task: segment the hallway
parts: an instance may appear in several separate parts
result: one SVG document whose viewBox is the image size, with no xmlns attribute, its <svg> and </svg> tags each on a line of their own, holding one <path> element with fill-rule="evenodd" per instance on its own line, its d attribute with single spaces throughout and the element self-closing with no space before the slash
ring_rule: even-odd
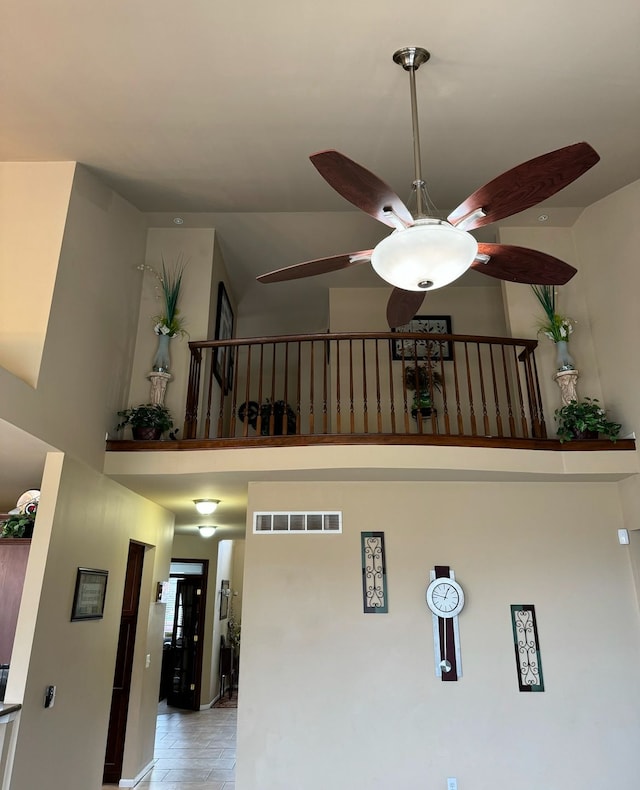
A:
<svg viewBox="0 0 640 790">
<path fill-rule="evenodd" d="M 237 708 L 213 708 L 198 712 L 173 709 L 162 705 L 157 719 L 154 767 L 136 787 L 142 790 L 235 790 L 236 735 Z"/>
</svg>

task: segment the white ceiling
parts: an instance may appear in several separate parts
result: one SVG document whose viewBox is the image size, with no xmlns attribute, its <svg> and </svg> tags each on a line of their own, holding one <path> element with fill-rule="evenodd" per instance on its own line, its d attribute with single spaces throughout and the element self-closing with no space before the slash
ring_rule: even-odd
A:
<svg viewBox="0 0 640 790">
<path fill-rule="evenodd" d="M 193 214 L 213 213 L 241 313 L 250 314 L 264 308 L 263 289 L 270 288 L 270 305 L 320 302 L 328 284 L 379 284 L 366 267 L 295 284 L 259 286 L 252 280 L 258 273 L 312 258 L 374 246 L 387 229 L 353 209 L 324 182 L 307 159 L 310 152 L 335 147 L 377 174 L 407 199 L 413 171 L 408 75 L 390 59 L 394 50 L 407 45 L 425 46 L 433 56 L 416 74 L 424 173 L 433 202 L 444 212 L 455 207 L 477 187 L 525 159 L 585 139 L 600 153 L 602 162 L 543 206 L 551 224 L 570 224 L 581 208 L 640 177 L 640 4 L 635 0 L 542 0 L 536 4 L 499 0 L 450 3 L 368 0 L 331 0 L 322 4 L 288 0 L 236 3 L 199 0 L 141 2 L 137 0 L 4 0 L 0 7 L 0 161 L 78 160 L 92 169 L 141 210 L 152 213 L 150 224 L 168 224 L 174 216 L 185 216 L 185 228 L 211 220 Z M 516 221 L 534 223 L 542 209 L 533 209 Z M 471 283 L 495 284 L 477 274 Z"/>
</svg>

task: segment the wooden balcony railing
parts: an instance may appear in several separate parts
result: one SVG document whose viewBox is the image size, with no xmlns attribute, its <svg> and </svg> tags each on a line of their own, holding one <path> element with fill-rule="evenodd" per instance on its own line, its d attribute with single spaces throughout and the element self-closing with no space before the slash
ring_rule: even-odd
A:
<svg viewBox="0 0 640 790">
<path fill-rule="evenodd" d="M 546 431 L 535 359 L 536 340 L 455 335 L 387 332 L 377 333 L 295 335 L 215 341 L 190 342 L 191 359 L 183 439 L 204 440 L 286 436 L 311 437 L 377 436 L 390 438 L 399 436 L 448 437 L 489 437 L 511 439 L 546 439 Z M 420 413 L 413 405 L 421 381 L 427 381 L 426 390 L 432 405 Z M 416 364 L 423 368 L 422 380 L 415 371 Z"/>
</svg>

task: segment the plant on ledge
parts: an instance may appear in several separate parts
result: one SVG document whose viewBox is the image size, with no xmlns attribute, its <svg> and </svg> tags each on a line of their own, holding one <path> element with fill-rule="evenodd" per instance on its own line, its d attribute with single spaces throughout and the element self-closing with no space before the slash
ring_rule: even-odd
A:
<svg viewBox="0 0 640 790">
<path fill-rule="evenodd" d="M 419 411 L 422 416 L 430 416 L 433 405 L 432 398 L 432 392 L 435 390 L 440 390 L 442 385 L 442 376 L 432 365 L 424 364 L 417 364 L 414 366 L 409 366 L 404 369 L 404 381 L 407 390 L 415 391 L 411 412 L 414 419 Z"/>
<path fill-rule="evenodd" d="M 16 513 L 10 515 L 8 519 L 0 523 L 0 537 L 5 538 L 32 538 L 35 519 L 35 513 Z"/>
<path fill-rule="evenodd" d="M 558 423 L 557 434 L 560 442 L 578 439 L 597 439 L 599 434 L 613 441 L 617 439 L 622 425 L 608 420 L 605 411 L 600 405 L 597 399 L 586 398 L 580 402 L 573 400 L 568 404 L 555 411 L 555 418 Z"/>
<path fill-rule="evenodd" d="M 297 429 L 295 413 L 289 404 L 282 400 L 272 401 L 267 400 L 261 404 L 255 401 L 249 401 L 242 404 L 238 410 L 238 419 L 242 422 L 247 421 L 248 425 L 257 430 L 258 415 L 261 419 L 260 430 L 262 436 L 277 435 L 283 435 L 286 420 L 287 435 L 296 434 Z M 273 435 L 270 431 L 270 418 L 274 414 Z"/>
<path fill-rule="evenodd" d="M 144 404 L 117 412 L 119 416 L 124 419 L 116 426 L 116 430 L 121 430 L 127 426 L 131 426 L 134 439 L 159 439 L 164 432 L 169 431 L 173 426 L 173 421 L 170 412 L 167 407 L 161 404 Z M 170 434 L 170 438 L 175 438 L 174 434 Z"/>
</svg>

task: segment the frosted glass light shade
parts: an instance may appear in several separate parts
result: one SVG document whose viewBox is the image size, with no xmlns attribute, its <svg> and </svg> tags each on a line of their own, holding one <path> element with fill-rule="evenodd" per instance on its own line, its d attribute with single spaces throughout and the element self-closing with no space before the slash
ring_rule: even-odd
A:
<svg viewBox="0 0 640 790">
<path fill-rule="evenodd" d="M 198 528 L 202 537 L 205 538 L 212 537 L 216 531 L 216 527 L 212 526 L 199 526 Z"/>
<path fill-rule="evenodd" d="M 456 280 L 469 269 L 478 251 L 477 240 L 467 232 L 457 229 L 445 221 L 434 219 L 417 219 L 415 224 L 405 229 L 396 230 L 376 246 L 372 253 L 371 264 L 380 277 L 396 287 L 410 291 L 422 291 L 440 288 Z"/>
<path fill-rule="evenodd" d="M 213 513 L 216 509 L 221 500 L 209 499 L 196 499 L 194 503 L 199 513 L 203 515 L 209 515 Z"/>
</svg>

